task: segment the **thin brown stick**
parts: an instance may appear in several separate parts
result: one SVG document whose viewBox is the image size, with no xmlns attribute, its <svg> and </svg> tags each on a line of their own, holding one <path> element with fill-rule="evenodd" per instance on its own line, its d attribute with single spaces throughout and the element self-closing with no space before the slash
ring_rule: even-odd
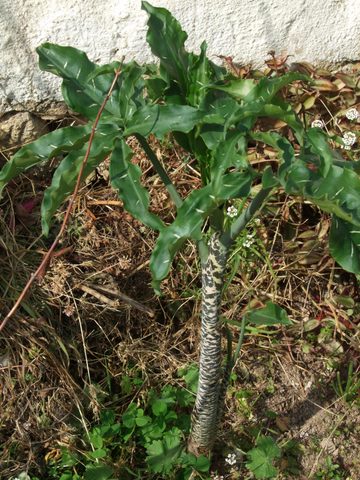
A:
<svg viewBox="0 0 360 480">
<path fill-rule="evenodd" d="M 8 321 L 14 314 L 17 310 L 36 279 L 42 276 L 46 270 L 48 266 L 54 251 L 65 231 L 72 211 L 73 206 L 79 190 L 84 169 L 87 163 L 96 129 L 102 113 L 112 93 L 121 70 L 116 69 L 114 79 L 104 100 L 99 109 L 90 134 L 87 150 L 85 154 L 84 159 L 81 165 L 76 184 L 72 195 L 69 201 L 61 227 L 55 239 L 36 271 L 30 277 L 27 283 L 20 294 L 14 305 L 0 324 L 0 332 L 3 330 Z"/>
<path fill-rule="evenodd" d="M 155 317 L 155 312 L 150 308 L 145 305 L 118 291 L 114 291 L 97 285 L 94 285 L 91 287 L 85 285 L 79 284 L 75 286 L 75 287 L 91 295 L 99 300 L 104 303 L 112 307 L 117 307 L 119 304 L 119 300 L 145 313 L 149 316 L 153 318 Z M 107 295 L 117 297 L 117 299 L 115 300 L 110 299 Z"/>
</svg>

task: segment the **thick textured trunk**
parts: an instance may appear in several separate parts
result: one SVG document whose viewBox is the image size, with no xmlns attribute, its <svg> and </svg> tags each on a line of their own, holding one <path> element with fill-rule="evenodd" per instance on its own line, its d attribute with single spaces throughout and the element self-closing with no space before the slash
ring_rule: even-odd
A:
<svg viewBox="0 0 360 480">
<path fill-rule="evenodd" d="M 206 453 L 211 449 L 216 438 L 219 420 L 221 399 L 220 400 L 222 371 L 221 360 L 221 333 L 220 312 L 221 296 L 228 249 L 220 241 L 219 234 L 214 234 L 211 238 L 209 245 L 209 255 L 202 271 L 202 314 L 200 364 L 198 390 L 192 420 L 192 429 L 189 444 L 189 450 L 195 454 Z"/>
</svg>

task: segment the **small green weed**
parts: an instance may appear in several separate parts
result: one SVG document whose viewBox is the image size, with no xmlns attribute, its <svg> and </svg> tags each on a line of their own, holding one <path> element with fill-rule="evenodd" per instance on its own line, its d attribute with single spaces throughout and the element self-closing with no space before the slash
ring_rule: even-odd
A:
<svg viewBox="0 0 360 480">
<path fill-rule="evenodd" d="M 187 388 L 176 387 L 168 385 L 157 391 L 151 388 L 143 402 L 131 402 L 120 416 L 113 410 L 102 410 L 98 424 L 83 435 L 81 448 L 62 448 L 55 460 L 49 460 L 46 478 L 60 480 L 105 480 L 117 478 L 125 479 L 158 478 L 159 474 L 171 479 L 187 480 L 193 472 L 209 472 L 210 460 L 204 456 L 197 457 L 185 452 L 184 445 L 185 436 L 190 430 L 190 412 L 194 402 L 198 373 L 194 365 L 180 371 Z M 121 385 L 123 393 L 130 394 L 135 386 L 140 386 L 142 382 L 141 378 L 128 376 L 124 377 Z"/>
<path fill-rule="evenodd" d="M 325 465 L 315 474 L 315 479 L 318 480 L 341 480 L 345 479 L 347 475 L 338 464 L 333 463 L 333 462 L 330 456 L 328 456 L 325 461 Z"/>
<path fill-rule="evenodd" d="M 350 361 L 348 366 L 346 378 L 342 379 L 340 371 L 337 372 L 335 380 L 333 384 L 334 389 L 337 395 L 343 399 L 344 401 L 349 403 L 356 402 L 360 405 L 360 377 L 358 373 L 354 371 L 354 365 L 352 361 Z"/>
<path fill-rule="evenodd" d="M 274 465 L 275 460 L 281 457 L 281 450 L 274 439 L 270 437 L 260 436 L 257 441 L 256 447 L 247 452 L 248 461 L 245 466 L 254 474 L 256 479 L 265 479 L 274 478 L 278 474 L 278 470 Z"/>
</svg>

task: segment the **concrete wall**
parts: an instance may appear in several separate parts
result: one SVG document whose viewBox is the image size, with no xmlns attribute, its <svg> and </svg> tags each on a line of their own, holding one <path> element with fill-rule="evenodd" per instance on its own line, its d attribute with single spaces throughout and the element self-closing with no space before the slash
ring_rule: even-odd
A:
<svg viewBox="0 0 360 480">
<path fill-rule="evenodd" d="M 188 48 L 197 50 L 203 38 L 208 42 L 210 56 L 215 59 L 218 54 L 233 56 L 236 61 L 262 66 L 269 50 L 293 55 L 292 60 L 303 60 L 317 64 L 325 63 L 336 64 L 354 61 L 360 58 L 360 0 L 151 0 L 154 5 L 166 7 L 176 16 L 189 35 Z M 37 66 L 36 46 L 46 41 L 75 46 L 87 52 L 93 61 L 107 62 L 125 55 L 126 60 L 134 58 L 140 62 L 151 60 L 151 55 L 145 41 L 147 14 L 140 9 L 141 0 L 0 0 L 0 113 L 12 109 L 20 110 L 47 99 L 60 99 L 59 82 L 52 75 L 40 72 Z"/>
</svg>

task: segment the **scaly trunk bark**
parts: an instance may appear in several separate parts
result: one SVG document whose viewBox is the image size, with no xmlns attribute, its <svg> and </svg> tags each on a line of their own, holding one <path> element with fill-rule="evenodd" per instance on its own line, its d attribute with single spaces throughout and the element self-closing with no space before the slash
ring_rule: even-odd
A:
<svg viewBox="0 0 360 480">
<path fill-rule="evenodd" d="M 221 333 L 220 310 L 224 273 L 226 265 L 228 249 L 220 241 L 220 235 L 216 233 L 210 238 L 208 259 L 202 269 L 202 283 L 201 340 L 200 361 L 198 390 L 192 418 L 192 428 L 188 448 L 194 454 L 208 453 L 211 449 L 216 438 L 220 418 L 221 401 L 220 397 L 221 393 L 222 370 L 221 361 Z"/>
</svg>

